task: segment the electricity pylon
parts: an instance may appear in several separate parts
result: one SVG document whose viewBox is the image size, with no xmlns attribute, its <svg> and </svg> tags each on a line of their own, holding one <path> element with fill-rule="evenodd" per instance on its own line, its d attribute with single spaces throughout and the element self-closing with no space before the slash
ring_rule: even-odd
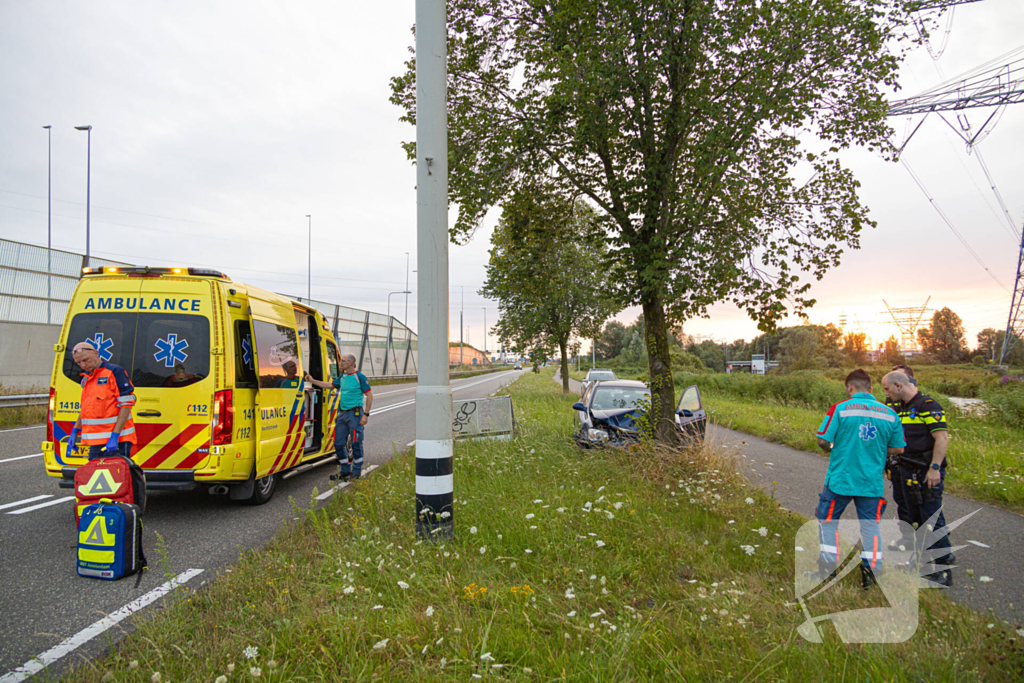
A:
<svg viewBox="0 0 1024 683">
<path fill-rule="evenodd" d="M 929 310 L 927 306 L 930 301 L 930 295 L 923 305 L 919 307 L 893 308 L 883 299 L 889 313 L 901 334 L 901 352 L 918 351 L 916 332 L 925 314 Z"/>
<path fill-rule="evenodd" d="M 1022 226 L 1021 241 L 1017 272 L 1005 336 L 1000 357 L 1000 365 L 1005 364 L 1018 339 L 1024 332 L 1024 312 L 1022 312 L 1022 302 L 1024 302 L 1024 226 Z"/>
<path fill-rule="evenodd" d="M 918 1 L 908 3 L 912 11 L 922 11 L 936 9 L 943 9 L 954 5 L 967 4 L 982 1 L 980 0 L 916 0 Z"/>
</svg>

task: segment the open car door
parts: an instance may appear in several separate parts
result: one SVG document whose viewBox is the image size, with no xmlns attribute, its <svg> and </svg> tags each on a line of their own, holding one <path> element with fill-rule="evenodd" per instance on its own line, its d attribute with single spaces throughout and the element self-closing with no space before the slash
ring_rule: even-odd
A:
<svg viewBox="0 0 1024 683">
<path fill-rule="evenodd" d="M 706 412 L 703 408 L 699 390 L 696 385 L 691 385 L 684 390 L 680 398 L 675 417 L 677 428 L 680 432 L 682 439 L 691 440 L 698 444 L 703 443 L 705 437 L 707 417 Z"/>
</svg>

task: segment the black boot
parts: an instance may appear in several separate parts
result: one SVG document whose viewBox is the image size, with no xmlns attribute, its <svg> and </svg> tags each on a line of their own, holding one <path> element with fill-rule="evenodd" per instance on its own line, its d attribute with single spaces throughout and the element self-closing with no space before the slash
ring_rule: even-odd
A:
<svg viewBox="0 0 1024 683">
<path fill-rule="evenodd" d="M 952 572 L 950 568 L 942 571 L 931 574 L 926 577 L 931 581 L 943 587 L 951 587 L 953 584 Z"/>
<path fill-rule="evenodd" d="M 870 567 L 864 564 L 861 564 L 861 575 L 862 589 L 867 590 L 874 586 L 877 586 L 877 580 L 873 571 Z"/>
</svg>

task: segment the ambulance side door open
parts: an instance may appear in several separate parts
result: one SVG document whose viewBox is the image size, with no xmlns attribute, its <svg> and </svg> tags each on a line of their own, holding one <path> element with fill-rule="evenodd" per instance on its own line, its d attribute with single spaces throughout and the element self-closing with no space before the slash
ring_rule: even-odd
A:
<svg viewBox="0 0 1024 683">
<path fill-rule="evenodd" d="M 303 378 L 295 319 L 293 309 L 274 302 L 265 301 L 250 295 L 253 334 L 256 350 L 258 382 L 259 386 L 256 401 L 256 479 L 260 479 L 289 466 L 292 461 L 301 455 L 302 431 Z"/>
</svg>

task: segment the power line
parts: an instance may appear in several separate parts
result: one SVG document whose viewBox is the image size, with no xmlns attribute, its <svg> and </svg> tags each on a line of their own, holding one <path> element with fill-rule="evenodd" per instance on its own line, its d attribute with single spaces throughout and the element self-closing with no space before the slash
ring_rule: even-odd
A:
<svg viewBox="0 0 1024 683">
<path fill-rule="evenodd" d="M 1010 291 L 992 272 L 980 257 L 967 242 L 942 210 L 904 158 L 900 156 L 899 161 L 906 169 L 933 207 L 957 238 L 973 257 L 999 286 L 1008 292 Z"/>
</svg>

